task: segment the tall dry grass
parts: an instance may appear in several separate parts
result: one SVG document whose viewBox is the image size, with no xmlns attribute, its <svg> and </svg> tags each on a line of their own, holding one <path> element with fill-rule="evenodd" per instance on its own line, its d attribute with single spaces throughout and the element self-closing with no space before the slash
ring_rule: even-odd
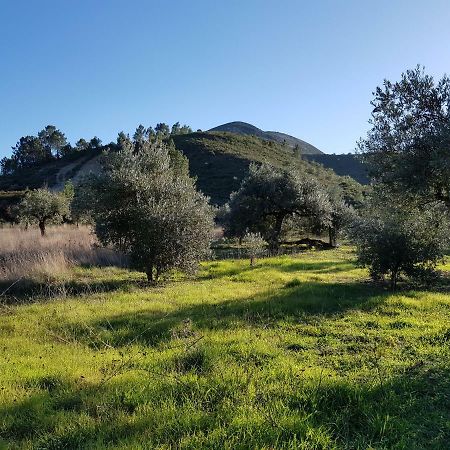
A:
<svg viewBox="0 0 450 450">
<path fill-rule="evenodd" d="M 90 227 L 84 226 L 76 227 L 75 226 L 60 226 L 48 227 L 46 236 L 41 237 L 38 229 L 31 228 L 27 230 L 17 227 L 10 227 L 0 228 L 0 282 L 14 282 L 21 279 L 40 281 L 57 277 L 69 271 L 71 267 L 78 265 L 97 266 L 117 266 L 122 267 L 126 265 L 126 257 L 110 249 L 100 247 Z"/>
</svg>

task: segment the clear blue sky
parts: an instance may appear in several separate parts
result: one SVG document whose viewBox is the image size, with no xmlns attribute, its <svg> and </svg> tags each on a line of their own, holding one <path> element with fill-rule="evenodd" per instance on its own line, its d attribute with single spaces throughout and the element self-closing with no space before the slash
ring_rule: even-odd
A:
<svg viewBox="0 0 450 450">
<path fill-rule="evenodd" d="M 54 124 L 64 132 L 73 144 L 79 137 L 90 138 L 97 134 L 105 143 L 115 139 L 118 131 L 132 132 L 139 123 L 149 126 L 161 121 L 171 124 L 179 121 L 204 130 L 225 122 L 236 120 L 246 121 L 266 130 L 283 131 L 308 141 L 328 153 L 352 152 L 358 138 L 367 131 L 372 90 L 385 78 L 398 79 L 401 72 L 420 63 L 432 74 L 439 77 L 450 70 L 450 0 L 355 0 L 315 1 L 229 0 L 225 1 L 41 0 L 0 0 L 0 156 L 8 155 L 20 136 L 36 133 L 47 124 Z"/>
</svg>

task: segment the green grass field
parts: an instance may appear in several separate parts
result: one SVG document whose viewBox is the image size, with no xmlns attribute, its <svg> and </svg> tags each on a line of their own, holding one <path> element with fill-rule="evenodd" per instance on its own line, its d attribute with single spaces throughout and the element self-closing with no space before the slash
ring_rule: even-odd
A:
<svg viewBox="0 0 450 450">
<path fill-rule="evenodd" d="M 75 269 L 74 276 L 80 284 L 97 285 L 90 295 L 0 307 L 0 448 L 67 449 L 111 448 L 310 449 L 423 449 L 449 449 L 450 438 L 450 294 L 443 289 L 432 291 L 406 290 L 393 294 L 368 282 L 366 271 L 354 267 L 351 249 L 312 253 L 296 257 L 281 257 L 262 260 L 252 269 L 246 261 L 221 261 L 205 263 L 197 279 L 175 281 L 158 288 L 145 287 L 142 275 L 117 269 Z"/>
</svg>

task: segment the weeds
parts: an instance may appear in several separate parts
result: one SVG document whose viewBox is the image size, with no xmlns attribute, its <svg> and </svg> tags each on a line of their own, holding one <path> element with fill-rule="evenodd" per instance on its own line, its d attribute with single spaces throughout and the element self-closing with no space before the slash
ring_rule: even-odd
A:
<svg viewBox="0 0 450 450">
<path fill-rule="evenodd" d="M 127 262 L 124 256 L 110 249 L 100 247 L 90 228 L 85 226 L 77 227 L 67 226 L 49 227 L 46 237 L 41 237 L 37 229 L 31 228 L 24 230 L 18 227 L 4 228 L 0 229 L 0 292 L 3 296 L 14 294 L 26 294 L 41 297 L 61 297 L 73 295 L 80 286 L 75 286 L 71 272 L 74 266 L 97 267 L 115 266 L 122 267 L 126 266 Z M 89 293 L 89 289 L 86 285 L 86 292 Z"/>
</svg>

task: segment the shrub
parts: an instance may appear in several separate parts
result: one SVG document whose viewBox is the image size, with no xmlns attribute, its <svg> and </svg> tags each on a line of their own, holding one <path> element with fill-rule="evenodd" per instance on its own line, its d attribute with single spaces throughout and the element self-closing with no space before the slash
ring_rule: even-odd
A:
<svg viewBox="0 0 450 450">
<path fill-rule="evenodd" d="M 371 277 L 375 280 L 383 279 L 387 275 L 390 279 L 390 285 L 392 289 L 396 288 L 399 277 L 403 274 L 412 279 L 426 280 L 435 275 L 435 269 L 437 264 L 442 258 L 449 242 L 448 235 L 448 223 L 441 208 L 431 206 L 426 210 L 413 209 L 408 211 L 400 207 L 368 210 L 363 218 L 359 218 L 353 225 L 352 235 L 357 245 L 358 262 L 361 266 L 369 268 Z"/>
<path fill-rule="evenodd" d="M 257 257 L 261 256 L 264 252 L 267 246 L 267 242 L 263 239 L 260 233 L 255 233 L 247 232 L 243 238 L 243 242 L 246 246 L 248 250 L 248 254 L 250 258 L 250 265 L 253 266 L 255 261 Z"/>
</svg>

